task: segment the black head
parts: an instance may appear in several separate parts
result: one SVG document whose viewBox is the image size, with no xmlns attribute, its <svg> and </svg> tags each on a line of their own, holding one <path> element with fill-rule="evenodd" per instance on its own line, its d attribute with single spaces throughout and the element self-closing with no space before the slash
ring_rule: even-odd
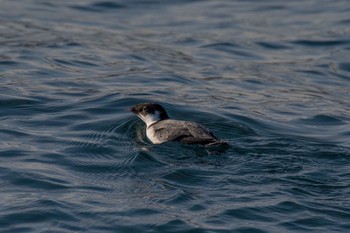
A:
<svg viewBox="0 0 350 233">
<path fill-rule="evenodd" d="M 159 120 L 162 120 L 169 119 L 169 117 L 166 111 L 161 105 L 154 103 L 143 103 L 136 105 L 130 109 L 131 111 L 132 112 L 139 116 L 142 120 L 143 119 L 147 117 L 147 115 L 159 116 Z"/>
</svg>

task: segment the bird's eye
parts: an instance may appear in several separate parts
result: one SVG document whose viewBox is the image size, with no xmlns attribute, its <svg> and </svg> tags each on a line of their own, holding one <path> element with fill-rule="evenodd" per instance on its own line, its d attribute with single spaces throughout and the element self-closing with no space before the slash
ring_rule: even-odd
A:
<svg viewBox="0 0 350 233">
<path fill-rule="evenodd" d="M 143 111 L 146 112 L 148 111 L 148 107 L 143 107 Z"/>
</svg>

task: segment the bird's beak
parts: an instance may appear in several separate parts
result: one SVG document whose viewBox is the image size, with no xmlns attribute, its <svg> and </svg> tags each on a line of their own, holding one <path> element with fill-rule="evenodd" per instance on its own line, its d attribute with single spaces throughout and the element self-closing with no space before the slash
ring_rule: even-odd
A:
<svg viewBox="0 0 350 233">
<path fill-rule="evenodd" d="M 134 107 L 130 108 L 128 108 L 127 111 L 129 111 L 135 114 L 139 114 L 138 113 Z"/>
</svg>

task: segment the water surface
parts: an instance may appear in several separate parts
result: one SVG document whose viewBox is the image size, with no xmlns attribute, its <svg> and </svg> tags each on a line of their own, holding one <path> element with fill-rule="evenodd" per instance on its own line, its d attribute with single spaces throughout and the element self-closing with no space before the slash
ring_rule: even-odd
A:
<svg viewBox="0 0 350 233">
<path fill-rule="evenodd" d="M 350 228 L 350 51 L 350 5 L 347 0 L 273 1 L 192 1 L 188 0 L 164 1 L 133 0 L 107 1 L 90 0 L 80 1 L 1 0 L 0 20 L 0 227 L 2 232 L 268 232 L 348 232 Z M 166 108 L 172 118 L 199 122 L 210 128 L 216 135 L 230 143 L 231 148 L 220 154 L 208 153 L 205 148 L 171 143 L 152 145 L 145 136 L 143 123 L 125 109 L 146 101 L 159 102 Z"/>
</svg>

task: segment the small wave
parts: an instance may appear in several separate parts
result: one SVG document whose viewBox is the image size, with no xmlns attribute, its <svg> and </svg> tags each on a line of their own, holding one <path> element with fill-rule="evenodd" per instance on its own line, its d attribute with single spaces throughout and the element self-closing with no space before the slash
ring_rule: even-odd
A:
<svg viewBox="0 0 350 233">
<path fill-rule="evenodd" d="M 102 2 L 97 2 L 87 5 L 72 5 L 71 8 L 74 9 L 81 11 L 96 12 L 104 12 L 113 10 L 122 9 L 126 7 L 125 5 L 114 2 L 108 1 L 100 1 Z"/>
<path fill-rule="evenodd" d="M 339 117 L 326 114 L 318 114 L 320 115 L 316 115 L 310 118 L 306 118 L 299 120 L 301 122 L 310 125 L 310 124 L 315 125 L 326 126 L 345 125 L 348 123 Z"/>
<path fill-rule="evenodd" d="M 126 119 L 126 120 L 113 124 L 104 127 L 95 131 L 91 132 L 86 135 L 83 134 L 77 137 L 70 138 L 68 142 L 69 146 L 64 151 L 69 157 L 69 170 L 79 179 L 89 183 L 100 185 L 107 187 L 116 187 L 112 182 L 119 177 L 132 177 L 134 174 L 132 170 L 133 165 L 132 164 L 134 159 L 137 154 L 134 144 L 129 137 L 130 132 L 129 130 L 130 120 Z"/>
<path fill-rule="evenodd" d="M 350 40 L 340 40 L 342 39 L 336 40 L 315 40 L 299 39 L 301 40 L 296 40 L 291 43 L 293 43 L 299 45 L 301 45 L 311 47 L 332 47 L 337 46 L 346 45 L 350 43 Z"/>
</svg>

